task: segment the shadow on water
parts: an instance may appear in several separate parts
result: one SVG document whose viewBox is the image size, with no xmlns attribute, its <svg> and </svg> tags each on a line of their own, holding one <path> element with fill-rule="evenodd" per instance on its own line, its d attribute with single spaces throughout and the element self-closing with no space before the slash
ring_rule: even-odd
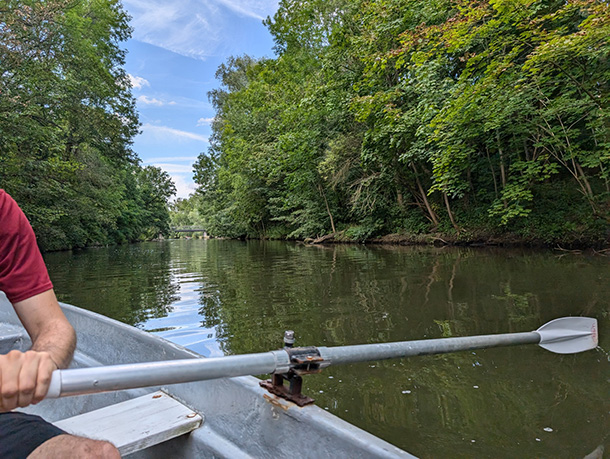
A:
<svg viewBox="0 0 610 459">
<path fill-rule="evenodd" d="M 63 300 L 139 326 L 206 355 L 239 354 L 280 348 L 283 329 L 296 330 L 297 344 L 327 346 L 494 333 L 529 331 L 556 317 L 575 315 L 595 316 L 600 322 L 601 350 L 575 355 L 558 356 L 531 345 L 335 367 L 305 379 L 305 393 L 317 399 L 316 404 L 420 457 L 583 457 L 607 443 L 610 429 L 608 405 L 610 330 L 610 272 L 607 258 L 579 256 L 559 257 L 549 251 L 394 247 L 367 247 L 354 245 L 316 246 L 280 242 L 178 241 L 47 255 L 46 259 L 57 290 Z"/>
</svg>

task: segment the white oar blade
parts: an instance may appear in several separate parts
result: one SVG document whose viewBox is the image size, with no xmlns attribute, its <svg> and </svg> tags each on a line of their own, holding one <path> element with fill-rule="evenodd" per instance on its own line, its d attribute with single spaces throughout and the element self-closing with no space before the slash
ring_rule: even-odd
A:
<svg viewBox="0 0 610 459">
<path fill-rule="evenodd" d="M 553 320 L 542 326 L 536 331 L 541 337 L 539 345 L 544 348 L 554 353 L 565 354 L 577 353 L 596 348 L 598 344 L 598 335 L 597 320 L 593 318 L 583 317 L 566 317 Z"/>
</svg>

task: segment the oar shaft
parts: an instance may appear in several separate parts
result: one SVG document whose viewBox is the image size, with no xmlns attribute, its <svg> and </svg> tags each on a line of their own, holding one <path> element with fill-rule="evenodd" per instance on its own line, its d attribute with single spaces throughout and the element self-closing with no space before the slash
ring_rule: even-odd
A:
<svg viewBox="0 0 610 459">
<path fill-rule="evenodd" d="M 325 367 L 331 364 L 344 364 L 422 355 L 439 354 L 485 348 L 526 344 L 539 344 L 546 349 L 561 354 L 575 353 L 595 348 L 598 342 L 597 322 L 594 318 L 578 317 L 556 319 L 531 332 L 437 339 L 335 347 L 303 348 L 287 349 L 262 353 L 203 359 L 196 358 L 184 360 L 119 365 L 104 367 L 55 371 L 47 397 L 55 397 L 198 381 L 228 377 L 288 372 L 291 368 L 295 371 L 308 371 Z"/>
<path fill-rule="evenodd" d="M 519 333 L 435 339 L 375 344 L 356 345 L 337 347 L 318 347 L 321 357 L 333 364 L 344 364 L 423 355 L 440 354 L 486 348 L 527 344 L 538 344 L 541 338 L 540 334 L 536 332 Z"/>
<path fill-rule="evenodd" d="M 289 354 L 285 349 L 271 352 L 202 359 L 193 359 L 130 364 L 55 371 L 47 398 L 127 389 L 207 380 L 228 377 L 276 373 L 286 373 L 292 365 Z M 493 347 L 526 344 L 536 344 L 540 342 L 540 335 L 536 332 L 422 340 L 401 342 L 316 348 L 326 364 L 344 364 L 413 356 L 446 353 Z"/>
<path fill-rule="evenodd" d="M 274 351 L 265 353 L 241 355 L 213 358 L 179 360 L 117 365 L 112 366 L 62 370 L 54 372 L 47 398 L 94 393 L 143 387 L 163 385 L 249 375 L 266 374 L 276 372 L 287 372 L 290 367 L 290 360 L 288 354 L 284 351 Z"/>
</svg>

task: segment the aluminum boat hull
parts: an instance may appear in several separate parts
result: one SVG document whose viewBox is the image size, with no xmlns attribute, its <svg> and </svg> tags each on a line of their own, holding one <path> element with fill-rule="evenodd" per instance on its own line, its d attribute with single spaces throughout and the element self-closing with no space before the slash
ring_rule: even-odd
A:
<svg viewBox="0 0 610 459">
<path fill-rule="evenodd" d="M 283 457 L 316 458 L 414 458 L 410 454 L 350 424 L 314 405 L 301 407 L 272 395 L 259 386 L 259 379 L 250 376 L 172 385 L 160 388 L 202 415 L 204 419 L 202 426 L 191 433 L 135 453 L 128 457 L 163 458 L 194 458 L 199 457 L 256 458 Z M 63 310 L 77 332 L 78 343 L 72 368 L 203 357 L 193 352 L 154 335 L 100 315 L 70 305 L 62 304 Z M 41 416 L 52 422 L 70 417 L 153 392 L 160 387 L 147 388 L 47 400 L 23 410 Z M 11 349 L 28 350 L 30 340 L 5 296 L 0 291 L 0 354 L 8 353 Z"/>
</svg>

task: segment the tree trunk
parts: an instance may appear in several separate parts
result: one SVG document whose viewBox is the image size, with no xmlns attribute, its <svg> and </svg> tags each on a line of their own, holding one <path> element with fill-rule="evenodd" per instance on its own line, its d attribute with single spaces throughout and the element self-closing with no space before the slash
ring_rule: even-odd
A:
<svg viewBox="0 0 610 459">
<path fill-rule="evenodd" d="M 415 174 L 416 181 L 419 191 L 421 195 L 430 218 L 435 226 L 438 226 L 439 222 L 437 217 L 435 213 L 431 207 L 429 202 L 427 198 L 427 195 L 424 190 L 419 178 L 418 172 L 414 163 L 411 163 L 413 169 Z"/>
<path fill-rule="evenodd" d="M 405 211 L 403 194 L 401 190 L 401 181 L 400 177 L 399 170 L 400 165 L 397 157 L 395 155 L 393 159 L 394 170 L 395 168 L 394 180 L 397 196 L 397 203 L 401 211 Z"/>
<path fill-rule="evenodd" d="M 443 192 L 443 196 L 448 214 L 451 222 L 455 230 L 459 233 L 460 229 L 456 222 L 453 214 L 451 210 L 450 204 L 448 198 L 447 192 Z"/>
<path fill-rule="evenodd" d="M 333 217 L 323 188 L 319 183 L 318 185 L 318 189 L 324 200 L 327 212 L 329 216 L 331 227 L 333 234 L 336 233 L 336 230 Z"/>
<path fill-rule="evenodd" d="M 590 184 L 584 173 L 584 171 L 581 166 L 578 162 L 575 162 L 575 165 L 578 172 L 584 185 L 584 189 L 585 189 L 590 199 L 593 199 L 593 192 Z"/>
</svg>

